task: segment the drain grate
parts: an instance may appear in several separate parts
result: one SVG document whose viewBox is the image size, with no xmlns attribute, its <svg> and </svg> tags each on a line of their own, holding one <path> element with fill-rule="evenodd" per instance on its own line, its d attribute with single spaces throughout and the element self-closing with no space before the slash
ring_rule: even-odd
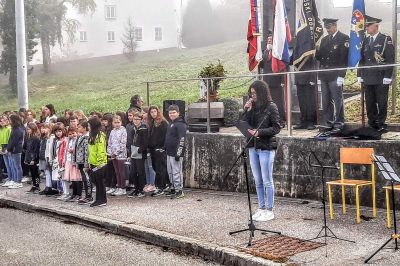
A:
<svg viewBox="0 0 400 266">
<path fill-rule="evenodd" d="M 273 236 L 255 241 L 254 240 L 251 247 L 245 248 L 239 247 L 238 249 L 249 254 L 266 259 L 281 263 L 288 261 L 289 257 L 302 252 L 308 251 L 324 246 L 324 244 L 315 242 L 307 241 L 295 238 L 284 236 Z"/>
</svg>

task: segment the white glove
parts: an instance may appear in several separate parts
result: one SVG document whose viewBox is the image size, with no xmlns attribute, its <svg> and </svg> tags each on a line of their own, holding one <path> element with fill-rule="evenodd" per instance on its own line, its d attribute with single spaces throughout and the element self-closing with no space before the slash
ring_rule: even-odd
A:
<svg viewBox="0 0 400 266">
<path fill-rule="evenodd" d="M 357 77 L 357 82 L 359 83 L 363 83 L 364 82 L 362 78 L 361 77 Z"/>
<path fill-rule="evenodd" d="M 312 86 L 314 86 L 316 84 L 313 82 L 308 83 Z"/>
<path fill-rule="evenodd" d="M 340 77 L 338 77 L 337 80 L 337 84 L 338 86 L 342 86 L 344 83 L 344 78 Z"/>
<path fill-rule="evenodd" d="M 390 85 L 392 83 L 392 79 L 386 78 L 383 79 L 383 84 L 386 85 Z"/>
</svg>

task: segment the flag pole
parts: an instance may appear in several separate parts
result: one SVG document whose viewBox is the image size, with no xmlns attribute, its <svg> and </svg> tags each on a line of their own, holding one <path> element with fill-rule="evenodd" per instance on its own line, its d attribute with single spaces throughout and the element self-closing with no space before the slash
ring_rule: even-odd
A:
<svg viewBox="0 0 400 266">
<path fill-rule="evenodd" d="M 398 0 L 393 0 L 392 3 L 392 38 L 395 51 L 395 65 L 397 62 L 397 16 L 397 4 Z M 397 67 L 394 67 L 394 74 L 392 80 L 392 108 L 391 113 L 393 116 L 396 112 L 397 100 Z"/>
</svg>

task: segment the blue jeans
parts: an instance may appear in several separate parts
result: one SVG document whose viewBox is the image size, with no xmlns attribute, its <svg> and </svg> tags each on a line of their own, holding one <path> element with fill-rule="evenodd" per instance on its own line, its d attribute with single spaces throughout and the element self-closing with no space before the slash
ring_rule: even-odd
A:
<svg viewBox="0 0 400 266">
<path fill-rule="evenodd" d="M 9 155 L 7 155 L 3 154 L 3 158 L 4 162 L 7 172 L 8 178 L 11 182 L 12 179 L 11 178 L 11 171 L 9 163 Z"/>
<path fill-rule="evenodd" d="M 152 163 L 151 157 L 148 153 L 147 159 L 145 161 L 145 168 L 146 180 L 146 184 L 155 185 L 155 178 L 156 174 L 153 168 Z"/>
<path fill-rule="evenodd" d="M 21 153 L 16 153 L 18 154 L 10 154 L 8 155 L 9 159 L 9 166 L 11 174 L 11 180 L 17 183 L 21 183 L 22 177 L 22 172 L 21 157 Z"/>
<path fill-rule="evenodd" d="M 273 166 L 275 154 L 275 150 L 262 150 L 253 148 L 249 148 L 249 155 L 252 172 L 255 180 L 259 208 L 262 209 L 272 210 L 274 205 L 274 194 L 273 171 Z"/>
</svg>

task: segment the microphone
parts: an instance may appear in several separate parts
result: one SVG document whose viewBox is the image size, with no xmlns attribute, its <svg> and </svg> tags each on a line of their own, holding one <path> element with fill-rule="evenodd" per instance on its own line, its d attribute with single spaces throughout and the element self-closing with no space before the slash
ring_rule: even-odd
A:
<svg viewBox="0 0 400 266">
<path fill-rule="evenodd" d="M 245 112 L 249 112 L 247 111 L 251 108 L 249 107 L 245 107 L 244 110 Z M 249 103 L 249 100 L 252 104 L 253 103 L 253 99 L 251 96 L 248 101 Z M 247 105 L 247 102 L 246 103 Z"/>
</svg>

